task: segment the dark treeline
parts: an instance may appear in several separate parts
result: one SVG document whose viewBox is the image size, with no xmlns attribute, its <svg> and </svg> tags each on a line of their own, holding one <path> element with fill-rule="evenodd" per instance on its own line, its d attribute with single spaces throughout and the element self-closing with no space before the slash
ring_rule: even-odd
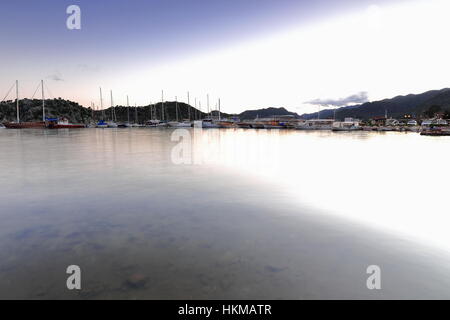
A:
<svg viewBox="0 0 450 320">
<path fill-rule="evenodd" d="M 100 120 L 113 120 L 113 108 L 109 107 L 102 111 L 84 107 L 75 102 L 58 98 L 45 100 L 45 113 L 47 118 L 66 118 L 72 123 L 88 123 Z M 151 119 L 164 119 L 170 121 L 176 121 L 176 102 L 164 102 L 164 118 L 162 115 L 162 103 L 152 105 L 133 107 L 116 106 L 114 109 L 115 115 L 114 119 L 118 122 L 127 122 L 129 117 L 130 123 L 144 123 Z M 36 99 L 23 99 L 19 101 L 20 121 L 42 121 L 42 100 Z M 193 120 L 204 118 L 207 114 L 183 102 L 178 102 L 178 120 L 190 119 Z M 0 104 L 0 122 L 16 121 L 16 102 L 10 100 Z"/>
</svg>

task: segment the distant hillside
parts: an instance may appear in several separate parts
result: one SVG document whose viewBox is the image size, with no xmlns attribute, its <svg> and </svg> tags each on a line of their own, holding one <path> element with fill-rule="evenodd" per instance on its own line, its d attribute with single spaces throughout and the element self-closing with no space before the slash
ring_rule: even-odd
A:
<svg viewBox="0 0 450 320">
<path fill-rule="evenodd" d="M 84 123 L 91 119 L 91 113 L 90 109 L 82 107 L 82 106 L 75 102 L 61 99 L 45 100 L 46 108 L 46 115 L 49 117 L 65 117 L 74 123 Z M 37 99 L 30 100 L 30 99 L 19 100 L 20 120 L 24 122 L 29 121 L 42 121 L 42 101 Z M 12 121 L 16 121 L 16 106 L 15 101 L 7 101 L 0 104 L 0 122 Z"/>
<path fill-rule="evenodd" d="M 100 120 L 104 116 L 105 120 L 110 120 L 112 117 L 112 108 L 108 108 L 103 111 L 94 111 L 90 108 L 86 108 L 73 101 L 59 99 L 45 100 L 46 116 L 50 118 L 58 118 L 65 117 L 72 123 L 87 123 Z M 129 108 L 122 106 L 116 106 L 115 111 L 117 122 L 124 122 L 128 121 L 128 113 L 130 116 L 130 122 L 134 122 L 137 117 L 137 122 L 142 123 L 150 119 L 150 110 L 152 109 L 156 118 L 161 119 L 161 102 L 153 105 L 134 107 Z M 37 99 L 24 99 L 19 101 L 20 121 L 42 121 L 42 101 Z M 16 108 L 15 101 L 7 101 L 0 104 L 0 122 L 15 121 L 16 117 Z M 178 114 L 179 120 L 187 119 L 190 111 L 191 119 L 195 117 L 205 117 L 206 114 L 195 108 L 184 103 L 178 102 Z M 165 116 L 166 120 L 176 120 L 176 102 L 164 102 Z"/>
<path fill-rule="evenodd" d="M 386 110 L 389 117 L 398 118 L 402 117 L 406 114 L 410 114 L 414 117 L 420 117 L 424 115 L 431 106 L 439 106 L 442 111 L 450 109 L 450 89 L 447 88 L 440 90 L 427 91 L 421 94 L 412 94 L 404 96 L 398 96 L 391 99 L 385 99 L 380 101 L 368 102 L 360 105 L 343 107 L 336 109 L 326 109 L 320 111 L 320 118 L 334 118 L 334 112 L 336 112 L 336 119 L 342 119 L 346 117 L 352 117 L 362 119 L 366 119 L 378 117 L 384 117 Z M 317 111 L 316 113 L 304 114 L 301 117 L 305 119 L 310 119 L 317 118 Z"/>
<path fill-rule="evenodd" d="M 292 115 L 298 118 L 300 117 L 297 113 L 291 112 L 282 107 L 280 108 L 274 108 L 270 107 L 272 108 L 259 109 L 255 110 L 249 110 L 245 111 L 238 115 L 238 117 L 242 120 L 253 120 L 257 117 L 261 118 L 274 116 L 283 115 Z"/>
</svg>

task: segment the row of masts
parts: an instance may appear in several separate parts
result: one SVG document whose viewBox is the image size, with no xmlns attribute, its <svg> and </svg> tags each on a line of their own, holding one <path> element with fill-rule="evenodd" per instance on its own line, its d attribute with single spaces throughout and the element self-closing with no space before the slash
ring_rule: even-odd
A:
<svg viewBox="0 0 450 320">
<path fill-rule="evenodd" d="M 165 106 L 164 93 L 164 89 L 161 92 L 161 109 L 160 113 L 161 119 L 158 120 L 167 121 L 168 118 Z M 113 101 L 113 94 L 111 89 L 110 93 L 111 109 L 111 121 L 116 122 L 117 118 L 115 111 L 115 107 Z M 150 104 L 150 116 L 151 120 L 155 120 L 157 116 L 156 104 Z M 102 89 L 100 86 L 100 107 L 102 111 L 102 120 L 105 120 L 105 114 L 103 104 L 103 100 Z M 197 98 L 195 98 L 195 107 L 194 118 L 199 119 L 198 112 L 202 113 L 201 108 L 201 101 L 198 102 L 199 106 L 199 111 L 197 108 Z M 190 96 L 190 92 L 187 92 L 188 118 L 191 122 L 191 113 Z M 179 97 L 175 96 L 175 104 L 176 120 L 178 123 L 179 117 L 178 98 Z M 207 113 L 211 119 L 212 117 L 212 111 L 209 104 L 209 93 L 206 97 L 207 101 Z M 127 94 L 127 118 L 129 124 L 130 122 L 130 110 L 129 97 Z M 220 121 L 221 119 L 221 101 L 219 97 L 217 106 L 218 108 L 218 115 Z M 135 102 L 135 123 L 139 122 L 138 121 L 137 105 Z M 94 104 L 92 103 L 92 108 L 95 108 Z"/>
<path fill-rule="evenodd" d="M 15 80 L 16 102 L 16 122 L 20 124 L 19 90 L 19 81 Z M 46 122 L 45 107 L 45 99 L 44 82 L 42 79 L 40 83 L 42 102 L 42 121 Z M 164 121 L 168 120 L 164 103 L 164 90 L 161 91 L 161 120 Z M 113 100 L 113 93 L 110 89 L 111 113 L 111 121 L 115 122 L 117 121 L 117 117 Z M 195 97 L 195 107 L 194 118 L 199 119 L 198 112 L 202 113 L 201 108 L 201 101 L 198 101 Z M 103 98 L 102 89 L 100 86 L 100 107 L 102 111 L 102 120 L 105 120 L 105 111 L 103 105 Z M 157 116 L 156 105 L 150 105 L 150 117 L 153 121 Z M 190 122 L 191 119 L 190 92 L 187 92 L 188 118 Z M 207 113 L 211 119 L 212 117 L 212 111 L 209 104 L 209 93 L 206 97 L 207 101 Z M 127 118 L 129 124 L 130 122 L 130 112 L 129 97 L 127 94 Z M 176 121 L 179 122 L 178 99 L 176 95 L 175 100 L 176 108 Z M 221 120 L 220 97 L 218 100 L 218 112 L 219 120 Z M 135 104 L 135 122 L 137 123 L 138 119 L 137 104 Z M 95 105 L 91 103 L 92 110 L 94 111 Z M 5 98 L 9 95 L 12 87 Z M 198 102 L 198 109 L 197 109 L 197 102 Z"/>
</svg>

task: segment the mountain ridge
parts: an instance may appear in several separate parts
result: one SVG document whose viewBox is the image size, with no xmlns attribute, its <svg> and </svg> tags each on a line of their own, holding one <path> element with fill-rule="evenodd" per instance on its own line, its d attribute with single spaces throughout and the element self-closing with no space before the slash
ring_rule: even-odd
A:
<svg viewBox="0 0 450 320">
<path fill-rule="evenodd" d="M 418 94 L 399 95 L 394 97 L 376 101 L 368 102 L 361 104 L 332 109 L 332 108 L 321 110 L 319 113 L 319 118 L 333 118 L 336 114 L 336 119 L 341 120 L 346 117 L 351 117 L 365 120 L 377 117 L 384 117 L 387 112 L 388 117 L 400 118 L 408 114 L 414 117 L 420 117 L 427 113 L 428 109 L 434 106 L 439 106 L 442 111 L 450 110 L 450 87 L 438 90 L 431 90 Z M 318 112 L 308 113 L 300 115 L 304 119 L 311 119 L 318 118 Z"/>
</svg>

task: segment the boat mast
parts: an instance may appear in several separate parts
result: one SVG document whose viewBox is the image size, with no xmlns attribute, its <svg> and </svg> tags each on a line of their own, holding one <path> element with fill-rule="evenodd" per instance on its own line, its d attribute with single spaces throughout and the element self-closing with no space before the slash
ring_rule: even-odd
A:
<svg viewBox="0 0 450 320">
<path fill-rule="evenodd" d="M 207 94 L 207 113 L 209 113 L 210 117 L 211 121 L 212 119 L 212 113 L 210 112 L 209 99 L 209 94 Z"/>
<path fill-rule="evenodd" d="M 16 105 L 17 119 L 17 123 L 20 123 L 19 106 L 19 87 L 18 80 L 16 80 Z"/>
<path fill-rule="evenodd" d="M 177 96 L 175 96 L 175 100 L 176 108 L 175 107 L 176 111 L 176 122 L 178 122 L 178 117 L 179 119 L 178 114 L 178 105 Z"/>
<path fill-rule="evenodd" d="M 45 105 L 44 90 L 44 83 L 42 79 L 41 81 L 42 97 L 42 107 L 43 111 L 42 109 L 43 115 L 43 122 L 45 122 Z"/>
<path fill-rule="evenodd" d="M 110 90 L 110 94 L 111 106 L 111 114 L 112 118 L 111 121 L 114 122 L 115 122 L 114 117 L 114 112 L 113 99 L 113 95 L 112 90 Z"/>
<path fill-rule="evenodd" d="M 100 105 L 102 112 L 102 119 L 104 122 L 105 115 L 103 105 L 102 90 L 100 86 Z"/>
<path fill-rule="evenodd" d="M 191 112 L 190 99 L 190 95 L 188 90 L 187 94 L 188 102 L 188 116 L 190 122 L 191 120 Z"/>
<path fill-rule="evenodd" d="M 163 121 L 165 120 L 164 117 L 165 119 L 164 114 L 164 92 L 162 89 L 161 104 L 161 117 Z"/>
<path fill-rule="evenodd" d="M 127 94 L 127 110 L 128 124 L 130 123 L 130 119 L 129 104 L 129 98 Z"/>
<path fill-rule="evenodd" d="M 135 122 L 137 125 L 138 121 L 137 106 L 137 103 L 135 103 Z"/>
<path fill-rule="evenodd" d="M 221 101 L 219 97 L 218 104 L 219 117 L 219 121 L 221 121 Z"/>
<path fill-rule="evenodd" d="M 195 120 L 198 120 L 198 116 L 197 105 L 197 98 L 195 98 L 195 103 L 194 116 Z"/>
<path fill-rule="evenodd" d="M 155 105 L 151 100 L 150 102 L 150 120 L 154 120 L 155 118 Z"/>
</svg>

